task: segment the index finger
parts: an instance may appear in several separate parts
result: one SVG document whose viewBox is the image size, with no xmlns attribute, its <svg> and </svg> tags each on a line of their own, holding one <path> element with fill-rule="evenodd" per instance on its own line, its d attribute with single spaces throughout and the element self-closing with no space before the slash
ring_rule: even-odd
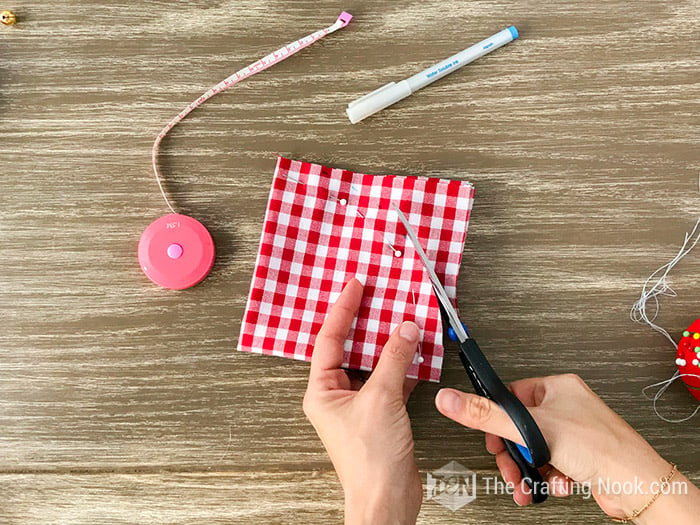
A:
<svg viewBox="0 0 700 525">
<path fill-rule="evenodd" d="M 361 303 L 363 291 L 363 286 L 358 280 L 353 278 L 348 282 L 337 300 L 332 306 L 316 338 L 311 363 L 311 375 L 315 376 L 323 371 L 339 369 L 343 360 L 344 344 Z"/>
<path fill-rule="evenodd" d="M 546 390 L 546 386 L 544 378 L 527 378 L 525 379 L 517 380 L 509 384 L 508 387 L 520 400 L 526 407 L 536 407 L 541 404 L 545 396 Z"/>
</svg>

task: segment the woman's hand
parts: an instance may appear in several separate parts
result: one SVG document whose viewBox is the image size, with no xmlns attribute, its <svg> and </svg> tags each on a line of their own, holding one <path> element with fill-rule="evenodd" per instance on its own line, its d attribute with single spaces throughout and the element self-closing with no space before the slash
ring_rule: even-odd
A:
<svg viewBox="0 0 700 525">
<path fill-rule="evenodd" d="M 510 384 L 511 391 L 527 406 L 547 440 L 551 454 L 550 465 L 541 470 L 553 496 L 568 496 L 572 491 L 572 481 L 589 486 L 595 499 L 603 511 L 614 517 L 627 517 L 644 506 L 658 489 L 655 485 L 660 478 L 670 473 L 671 467 L 638 433 L 604 403 L 577 375 L 565 375 L 521 380 Z M 505 481 L 515 485 L 514 501 L 522 506 L 532 501 L 527 486 L 522 483 L 519 469 L 506 450 L 502 438 L 506 438 L 522 444 L 522 440 L 508 416 L 493 402 L 481 397 L 451 389 L 442 389 L 436 397 L 436 406 L 441 413 L 466 426 L 486 432 L 486 448 L 496 456 L 497 464 Z M 663 495 L 639 517 L 636 523 L 662 523 L 687 524 L 696 523 L 700 510 L 700 491 L 678 472 L 672 481 L 686 481 L 687 495 Z M 606 493 L 606 487 L 614 487 L 616 483 L 628 483 L 631 490 L 622 490 L 623 494 Z"/>
<path fill-rule="evenodd" d="M 378 364 L 366 382 L 340 368 L 343 359 L 344 345 L 362 298 L 363 289 L 360 282 L 354 279 L 348 283 L 337 301 L 331 309 L 316 339 L 308 385 L 303 404 L 304 411 L 319 435 L 331 459 L 345 492 L 346 524 L 415 524 L 422 497 L 422 484 L 414 456 L 414 442 L 405 403 L 417 381 L 405 379 L 407 370 L 415 356 L 420 335 L 418 327 L 413 322 L 405 322 L 398 327 L 382 351 Z"/>
</svg>

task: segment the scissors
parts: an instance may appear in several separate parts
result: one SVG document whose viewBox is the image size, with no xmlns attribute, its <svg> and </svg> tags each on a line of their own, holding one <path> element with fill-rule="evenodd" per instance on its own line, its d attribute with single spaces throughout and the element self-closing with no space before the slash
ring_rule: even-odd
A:
<svg viewBox="0 0 700 525">
<path fill-rule="evenodd" d="M 505 386 L 490 364 L 474 339 L 472 339 L 451 303 L 443 286 L 431 265 L 412 227 L 397 205 L 393 203 L 396 212 L 429 275 L 433 287 L 442 309 L 448 318 L 449 324 L 454 331 L 460 347 L 460 359 L 477 394 L 487 398 L 498 404 L 506 413 L 519 431 L 525 446 L 506 439 L 504 441 L 507 450 L 519 468 L 523 479 L 530 489 L 535 503 L 541 503 L 547 499 L 548 491 L 539 469 L 549 462 L 550 454 L 547 444 L 539 428 L 529 412 L 519 399 Z"/>
</svg>

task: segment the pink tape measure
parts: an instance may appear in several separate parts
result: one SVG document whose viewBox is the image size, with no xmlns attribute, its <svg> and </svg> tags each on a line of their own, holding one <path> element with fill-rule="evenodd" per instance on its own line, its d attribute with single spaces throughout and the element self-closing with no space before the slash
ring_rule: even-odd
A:
<svg viewBox="0 0 700 525">
<path fill-rule="evenodd" d="M 687 330 L 683 332 L 681 340 L 679 341 L 676 360 L 675 362 L 681 375 L 682 379 L 692 395 L 700 401 L 700 318 L 689 326 Z"/>
<path fill-rule="evenodd" d="M 197 220 L 186 215 L 173 213 L 163 216 L 151 223 L 142 234 L 138 247 L 138 256 L 143 272 L 155 283 L 166 288 L 178 290 L 196 285 L 206 277 L 213 265 L 215 254 L 214 243 L 208 230 Z"/>
<path fill-rule="evenodd" d="M 160 143 L 170 130 L 195 109 L 212 97 L 241 81 L 282 61 L 327 35 L 347 26 L 353 17 L 348 12 L 342 12 L 334 24 L 287 45 L 249 65 L 220 82 L 186 107 L 166 125 L 156 138 L 152 150 L 152 165 L 155 177 L 166 204 L 172 213 L 153 221 L 142 234 L 138 246 L 138 257 L 141 268 L 147 277 L 156 284 L 166 288 L 179 290 L 191 287 L 202 281 L 212 268 L 215 256 L 215 247 L 210 233 L 199 221 L 186 215 L 178 214 L 170 202 L 162 185 L 157 160 Z"/>
</svg>

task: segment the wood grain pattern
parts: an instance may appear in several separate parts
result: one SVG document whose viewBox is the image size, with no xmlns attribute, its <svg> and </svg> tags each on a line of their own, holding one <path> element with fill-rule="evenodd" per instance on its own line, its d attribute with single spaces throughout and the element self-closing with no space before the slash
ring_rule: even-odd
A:
<svg viewBox="0 0 700 525">
<path fill-rule="evenodd" d="M 663 339 L 627 319 L 645 276 L 672 257 L 698 213 L 700 76 L 700 2 L 452 1 L 253 1 L 124 2 L 15 0 L 18 26 L 0 29 L 0 309 L 0 523 L 331 523 L 342 519 L 342 494 L 324 451 L 300 409 L 308 368 L 306 364 L 234 352 L 252 270 L 276 154 L 365 172 L 464 178 L 475 183 L 476 199 L 462 267 L 458 301 L 465 318 L 504 380 L 570 371 L 578 373 L 663 453 L 697 481 L 700 477 L 697 420 L 674 426 L 658 421 L 639 389 L 672 373 L 673 354 Z M 200 285 L 183 293 L 157 289 L 140 273 L 135 256 L 138 237 L 149 222 L 166 212 L 149 168 L 151 141 L 163 125 L 187 103 L 233 71 L 285 43 L 332 22 L 343 8 L 357 16 L 351 26 L 205 104 L 164 142 L 161 163 L 169 191 L 182 212 L 194 215 L 211 229 L 219 252 L 212 274 Z M 354 127 L 343 114 L 346 103 L 390 80 L 401 79 L 512 23 L 519 27 L 522 39 Z M 453 459 L 480 473 L 496 473 L 480 437 L 440 417 L 432 407 L 437 385 L 423 383 L 410 401 L 419 467 L 426 473 Z M 521 510 L 504 497 L 481 497 L 456 513 L 425 501 L 420 523 L 607 523 L 593 502 L 575 498 Z M 679 266 L 673 282 L 679 297 L 664 302 L 659 322 L 676 334 L 697 317 L 700 259 L 695 255 Z M 460 363 L 455 355 L 446 358 L 442 384 L 467 387 Z M 671 413 L 688 413 L 696 403 L 678 386 L 664 404 Z"/>
</svg>

